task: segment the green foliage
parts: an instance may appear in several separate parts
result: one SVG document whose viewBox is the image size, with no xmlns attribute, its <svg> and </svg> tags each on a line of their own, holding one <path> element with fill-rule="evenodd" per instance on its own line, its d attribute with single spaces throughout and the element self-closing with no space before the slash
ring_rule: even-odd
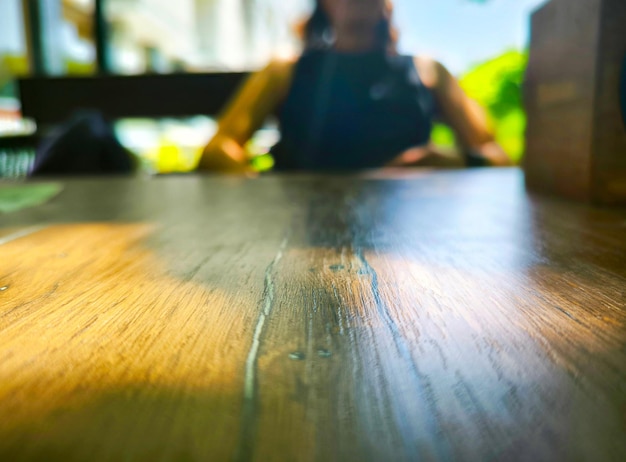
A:
<svg viewBox="0 0 626 462">
<path fill-rule="evenodd" d="M 12 98 L 16 96 L 17 92 L 17 87 L 16 83 L 12 80 L 9 80 L 4 82 L 0 81 L 0 97 L 10 97 Z"/>
<path fill-rule="evenodd" d="M 434 144 L 438 146 L 449 147 L 455 147 L 455 137 L 454 133 L 448 126 L 441 124 L 434 124 L 431 134 L 431 140 Z"/>
<path fill-rule="evenodd" d="M 460 85 L 470 97 L 476 100 L 486 111 L 491 125 L 495 133 L 496 139 L 515 162 L 519 162 L 524 152 L 524 133 L 526 121 L 522 100 L 521 87 L 528 58 L 528 53 L 512 50 L 506 52 L 499 56 L 477 65 L 459 79 Z M 452 132 L 446 127 L 437 125 L 433 130 L 433 143 L 444 146 L 454 145 Z"/>
<path fill-rule="evenodd" d="M 271 170 L 274 166 L 275 163 L 273 157 L 269 154 L 261 154 L 263 155 L 256 156 L 251 159 L 251 165 L 254 170 L 258 172 L 263 172 Z"/>
<path fill-rule="evenodd" d="M 460 84 L 469 95 L 487 108 L 491 114 L 497 118 L 502 117 L 512 110 L 521 107 L 521 94 L 520 90 L 527 61 L 527 53 L 516 51 L 509 51 L 500 56 L 480 64 L 473 68 L 460 79 Z"/>
<path fill-rule="evenodd" d="M 17 94 L 17 86 L 15 82 L 15 77 L 18 76 L 26 75 L 28 70 L 28 64 L 25 57 L 11 54 L 0 54 L 0 97 L 15 97 Z"/>
<path fill-rule="evenodd" d="M 496 139 L 516 162 L 521 159 L 524 149 L 524 133 L 526 121 L 523 105 L 521 88 L 528 59 L 528 53 L 511 50 L 493 59 L 489 60 L 474 67 L 459 80 L 463 89 L 486 109 L 495 133 Z"/>
</svg>

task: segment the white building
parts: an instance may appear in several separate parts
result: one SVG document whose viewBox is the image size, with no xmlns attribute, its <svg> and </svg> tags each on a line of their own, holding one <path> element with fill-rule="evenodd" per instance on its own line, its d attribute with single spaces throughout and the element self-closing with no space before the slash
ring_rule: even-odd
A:
<svg viewBox="0 0 626 462">
<path fill-rule="evenodd" d="M 214 68 L 236 69 L 260 67 L 272 57 L 296 53 L 300 44 L 295 32 L 296 24 L 304 19 L 311 9 L 312 0 L 196 0 L 198 44 L 198 65 Z"/>
<path fill-rule="evenodd" d="M 258 67 L 275 55 L 282 55 L 296 52 L 299 43 L 293 27 L 307 15 L 312 0 L 175 0 L 108 0 L 107 15 L 111 25 L 113 45 L 118 56 L 122 56 L 121 65 L 141 66 L 145 49 L 157 50 L 169 61 L 179 63 L 191 68 L 211 70 L 234 69 L 248 69 Z"/>
<path fill-rule="evenodd" d="M 109 34 L 113 51 L 112 55 L 115 71 L 123 73 L 139 73 L 149 70 L 168 73 L 174 66 L 197 70 L 253 69 L 261 66 L 273 56 L 296 53 L 299 45 L 294 28 L 296 24 L 305 19 L 314 0 L 105 0 L 105 14 L 110 27 Z M 59 18 L 60 50 L 60 63 L 64 60 L 88 63 L 94 61 L 93 36 L 93 0 L 57 0 Z M 26 49 L 20 0 L 0 0 L 0 51 L 26 55 Z"/>
</svg>

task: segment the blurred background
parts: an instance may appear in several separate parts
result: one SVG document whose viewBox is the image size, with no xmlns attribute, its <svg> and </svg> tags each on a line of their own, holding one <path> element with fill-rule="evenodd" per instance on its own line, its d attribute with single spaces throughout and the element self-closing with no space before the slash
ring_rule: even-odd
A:
<svg viewBox="0 0 626 462">
<path fill-rule="evenodd" d="M 35 123 L 22 117 L 17 78 L 30 75 L 61 76 L 92 76 L 103 69 L 98 47 L 105 47 L 107 72 L 116 75 L 167 74 L 245 71 L 257 70 L 273 57 L 295 55 L 299 50 L 298 26 L 311 10 L 312 0 L 0 0 L 0 137 L 28 136 L 37 130 Z M 527 59 L 530 13 L 547 0 L 395 0 L 395 20 L 400 32 L 400 52 L 408 54 L 426 54 L 439 60 L 458 76 L 464 89 L 487 109 L 498 140 L 512 158 L 519 163 L 524 151 L 525 114 L 522 107 L 520 90 Z M 160 173 L 188 171 L 194 167 L 202 149 L 216 130 L 214 119 L 204 115 L 182 118 L 123 118 L 116 121 L 115 130 L 121 142 L 137 156 L 146 171 Z M 18 176 L 32 160 L 34 147 L 27 144 L 2 148 L 0 141 L 0 176 Z M 271 168 L 271 160 L 265 154 L 279 135 L 271 121 L 252 140 L 246 148 L 258 158 L 257 169 Z M 455 144 L 453 136 L 447 127 L 438 124 L 433 133 L 434 142 L 445 147 Z M 106 35 L 98 28 L 98 20 L 106 23 Z"/>
</svg>

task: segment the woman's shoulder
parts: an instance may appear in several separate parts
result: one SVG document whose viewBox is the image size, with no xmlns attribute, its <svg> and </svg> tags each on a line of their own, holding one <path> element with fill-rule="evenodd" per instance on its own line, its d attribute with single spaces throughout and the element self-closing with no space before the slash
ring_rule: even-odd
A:
<svg viewBox="0 0 626 462">
<path fill-rule="evenodd" d="M 308 52 L 300 56 L 293 56 L 274 58 L 259 72 L 271 81 L 280 84 L 288 85 L 291 80 L 296 64 L 308 61 L 315 61 L 315 58 L 324 53 Z M 426 55 L 409 55 L 402 57 L 412 61 L 424 86 L 428 88 L 436 88 L 450 73 L 443 64 L 431 57 Z"/>
<path fill-rule="evenodd" d="M 299 57 L 290 55 L 289 56 L 275 57 L 270 60 L 266 67 L 270 71 L 278 73 L 285 73 L 290 72 L 297 62 Z"/>
<path fill-rule="evenodd" d="M 270 60 L 266 66 L 253 73 L 251 80 L 258 88 L 262 88 L 268 91 L 275 92 L 278 94 L 285 93 L 290 84 L 293 72 L 297 59 L 289 57 L 285 58 L 281 57 Z"/>
<path fill-rule="evenodd" d="M 281 80 L 289 79 L 292 73 L 294 68 L 297 61 L 297 57 L 285 57 L 275 58 L 271 59 L 267 65 L 262 69 L 259 72 L 266 75 L 272 79 Z"/>
<path fill-rule="evenodd" d="M 417 56 L 412 56 L 413 62 L 423 84 L 428 88 L 436 88 L 442 80 L 445 77 L 450 74 L 443 64 L 431 57 L 424 55 L 415 55 Z"/>
</svg>

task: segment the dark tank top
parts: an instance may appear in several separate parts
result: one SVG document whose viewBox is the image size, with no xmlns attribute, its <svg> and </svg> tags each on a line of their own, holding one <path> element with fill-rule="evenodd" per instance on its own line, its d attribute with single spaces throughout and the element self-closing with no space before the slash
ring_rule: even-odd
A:
<svg viewBox="0 0 626 462">
<path fill-rule="evenodd" d="M 296 64 L 289 92 L 278 113 L 282 140 L 272 149 L 277 169 L 338 170 L 372 168 L 383 166 L 409 148 L 426 144 L 430 137 L 434 107 L 434 99 L 431 93 L 421 82 L 412 57 L 375 52 L 348 54 L 325 50 L 306 51 Z"/>
</svg>

